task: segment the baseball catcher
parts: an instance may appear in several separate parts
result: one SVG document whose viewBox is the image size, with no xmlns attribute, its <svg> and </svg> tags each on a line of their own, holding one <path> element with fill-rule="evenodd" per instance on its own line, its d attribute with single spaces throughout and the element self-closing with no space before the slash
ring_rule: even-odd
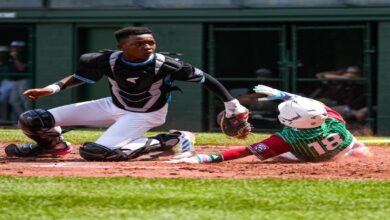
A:
<svg viewBox="0 0 390 220">
<path fill-rule="evenodd" d="M 47 110 L 43 109 L 30 110 L 20 115 L 19 123 L 24 134 L 34 141 L 34 143 L 10 144 L 5 150 L 7 155 L 20 157 L 35 156 L 43 154 L 64 155 L 71 153 L 72 146 L 62 138 L 61 126 L 90 126 L 109 125 L 108 129 L 94 142 L 87 142 L 80 149 L 80 154 L 85 160 L 115 161 L 131 159 L 152 151 L 172 149 L 179 144 L 185 152 L 185 144 L 181 134 L 172 133 L 159 135 L 146 139 L 141 138 L 144 133 L 165 123 L 169 104 L 175 91 L 180 89 L 174 85 L 174 81 L 183 81 L 206 88 L 219 98 L 225 105 L 225 118 L 239 115 L 247 111 L 226 89 L 217 79 L 189 63 L 156 52 L 157 45 L 151 30 L 146 27 L 126 27 L 114 33 L 117 43 L 118 50 L 103 50 L 81 55 L 78 67 L 75 73 L 67 76 L 59 81 L 45 87 L 26 90 L 23 94 L 32 101 L 87 83 L 93 84 L 104 78 L 108 78 L 108 86 L 111 96 L 100 99 L 66 105 Z"/>
</svg>

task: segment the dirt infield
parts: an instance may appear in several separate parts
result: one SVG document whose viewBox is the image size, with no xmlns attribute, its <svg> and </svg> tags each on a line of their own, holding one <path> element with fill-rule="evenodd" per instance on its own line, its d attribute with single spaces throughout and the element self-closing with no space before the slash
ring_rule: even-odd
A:
<svg viewBox="0 0 390 220">
<path fill-rule="evenodd" d="M 9 158 L 5 157 L 4 150 L 5 143 L 0 143 L 0 175 L 31 176 L 115 176 L 144 177 L 151 178 L 155 177 L 170 178 L 301 178 L 324 179 L 390 179 L 390 147 L 369 147 L 374 154 L 374 157 L 361 159 L 357 158 L 345 158 L 341 160 L 322 163 L 296 163 L 279 160 L 268 160 L 262 162 L 253 156 L 233 161 L 229 161 L 216 164 L 170 164 L 163 162 L 167 157 L 160 157 L 158 161 L 151 161 L 146 158 L 141 158 L 136 161 L 122 162 L 88 162 L 83 160 L 78 154 L 78 146 L 74 147 L 74 151 L 69 155 L 63 157 L 15 158 Z M 227 147 L 220 147 L 200 146 L 196 148 L 198 153 L 207 153 L 229 148 Z"/>
</svg>

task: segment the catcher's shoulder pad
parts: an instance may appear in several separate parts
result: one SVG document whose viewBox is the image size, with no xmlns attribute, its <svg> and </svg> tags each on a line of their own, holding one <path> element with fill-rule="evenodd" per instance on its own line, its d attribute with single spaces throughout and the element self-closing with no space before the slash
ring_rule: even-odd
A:
<svg viewBox="0 0 390 220">
<path fill-rule="evenodd" d="M 81 55 L 79 61 L 79 65 L 83 67 L 85 67 L 91 69 L 99 68 L 103 66 L 107 66 L 109 55 L 114 51 L 98 51 L 100 52 L 86 53 Z"/>
<path fill-rule="evenodd" d="M 175 72 L 179 70 L 183 67 L 183 62 L 168 56 L 165 56 L 165 60 L 162 67 L 163 67 L 165 71 L 171 72 Z"/>
</svg>

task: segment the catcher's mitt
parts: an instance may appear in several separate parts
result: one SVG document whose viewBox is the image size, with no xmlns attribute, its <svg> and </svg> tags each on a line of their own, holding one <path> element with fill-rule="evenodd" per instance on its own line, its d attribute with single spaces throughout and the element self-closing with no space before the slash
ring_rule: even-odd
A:
<svg viewBox="0 0 390 220">
<path fill-rule="evenodd" d="M 252 128 L 251 124 L 248 121 L 249 115 L 249 111 L 244 112 L 240 114 L 234 115 L 230 118 L 226 118 L 226 114 L 224 110 L 218 114 L 217 118 L 217 122 L 219 125 L 223 133 L 227 134 L 226 135 L 242 139 L 245 139 L 250 133 Z"/>
</svg>

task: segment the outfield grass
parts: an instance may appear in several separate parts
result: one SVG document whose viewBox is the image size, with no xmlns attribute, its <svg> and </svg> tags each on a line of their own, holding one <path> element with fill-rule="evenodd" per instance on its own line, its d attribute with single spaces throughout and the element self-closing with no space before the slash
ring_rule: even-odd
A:
<svg viewBox="0 0 390 220">
<path fill-rule="evenodd" d="M 244 140 L 233 138 L 228 137 L 221 133 L 213 133 L 195 132 L 197 145 L 248 145 L 259 141 L 267 137 L 271 134 L 261 133 L 255 133 Z M 95 130 L 75 130 L 64 134 L 65 139 L 70 142 L 74 144 L 81 144 L 85 142 L 95 141 L 103 133 L 104 129 L 97 129 Z M 30 140 L 18 129 L 0 129 L 0 142 L 24 142 Z M 390 145 L 390 137 L 370 137 L 362 136 L 356 138 L 371 145 Z M 152 136 L 162 132 L 149 132 L 144 135 L 147 136 Z"/>
<path fill-rule="evenodd" d="M 14 177 L 0 176 L 0 219 L 7 219 L 388 219 L 390 211 L 390 181 L 361 181 L 295 180 L 282 180 L 268 179 L 259 180 L 199 179 L 142 179 L 121 177 L 117 178 L 110 178 L 38 177 Z"/>
</svg>

